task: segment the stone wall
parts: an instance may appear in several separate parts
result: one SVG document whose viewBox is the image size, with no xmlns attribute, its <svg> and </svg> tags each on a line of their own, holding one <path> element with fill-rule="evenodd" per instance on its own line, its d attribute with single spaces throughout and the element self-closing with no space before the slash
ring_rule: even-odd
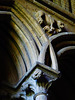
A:
<svg viewBox="0 0 75 100">
<path fill-rule="evenodd" d="M 75 13 L 75 0 L 49 0 L 56 4 L 69 11 L 73 13 L 74 15 Z"/>
<path fill-rule="evenodd" d="M 72 12 L 74 15 L 75 13 L 75 0 L 71 0 Z"/>
</svg>

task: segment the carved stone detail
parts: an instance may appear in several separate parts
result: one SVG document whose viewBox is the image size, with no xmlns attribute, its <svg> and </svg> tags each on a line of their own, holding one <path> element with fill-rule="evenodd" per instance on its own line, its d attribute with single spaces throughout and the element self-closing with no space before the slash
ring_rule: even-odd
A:
<svg viewBox="0 0 75 100">
<path fill-rule="evenodd" d="M 37 21 L 41 26 L 47 35 L 49 36 L 62 32 L 64 28 L 65 27 L 63 22 L 59 21 L 56 21 L 50 14 L 46 14 L 46 13 L 42 11 L 38 11 L 35 15 Z"/>
<path fill-rule="evenodd" d="M 37 68 L 32 76 L 33 79 L 39 79 L 41 77 L 42 73 L 42 71 L 38 69 Z"/>
<path fill-rule="evenodd" d="M 48 96 L 47 92 L 49 88 L 52 84 L 52 82 L 56 80 L 58 78 L 58 74 L 59 72 L 52 71 L 54 70 L 46 67 L 49 67 L 41 64 L 42 63 L 37 63 L 33 68 L 32 72 L 31 72 L 23 82 L 17 89 L 13 90 L 7 88 L 7 89 L 9 92 L 9 94 L 6 90 L 4 91 L 6 100 L 16 100 L 14 99 L 21 100 L 47 100 L 47 96 Z"/>
</svg>

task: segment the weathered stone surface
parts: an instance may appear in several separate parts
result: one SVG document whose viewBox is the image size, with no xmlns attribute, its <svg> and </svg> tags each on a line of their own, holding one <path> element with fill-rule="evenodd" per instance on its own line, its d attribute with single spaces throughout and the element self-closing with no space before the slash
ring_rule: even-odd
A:
<svg viewBox="0 0 75 100">
<path fill-rule="evenodd" d="M 71 69 L 68 73 L 68 69 L 67 71 L 68 75 L 65 75 L 71 80 L 74 85 L 75 83 L 73 76 L 74 75 L 75 77 L 74 70 L 74 65 L 70 62 L 71 60 L 74 64 L 75 46 L 75 33 L 70 32 L 68 31 L 72 31 L 75 32 L 75 19 L 73 14 L 74 14 L 74 1 L 72 0 L 70 6 L 68 0 L 64 1 L 64 0 L 60 2 L 59 0 L 9 0 L 0 0 L 0 100 L 16 100 L 14 99 L 23 100 L 34 100 L 32 99 L 39 100 L 47 100 L 48 96 L 47 93 L 51 94 L 49 92 L 51 88 L 49 88 L 52 84 L 53 81 L 53 87 L 55 82 L 56 85 L 60 84 L 60 80 L 58 84 L 57 84 L 56 80 L 59 78 L 60 74 L 60 69 L 63 69 L 64 66 L 66 67 L 64 59 L 66 58 L 66 62 L 69 56 L 69 62 L 67 64 Z M 62 85 L 63 89 L 65 88 L 66 90 L 68 89 L 73 90 L 69 88 L 68 88 L 66 89 L 67 86 L 66 87 L 64 86 L 63 85 L 64 82 L 61 81 Z M 71 12 L 70 7 L 72 5 L 72 13 L 71 13 L 69 12 L 70 10 Z M 57 86 L 53 89 L 57 90 L 58 95 L 59 93 L 58 92 L 59 86 L 58 89 L 55 89 Z M 72 92 L 71 96 L 67 96 L 69 97 L 74 96 Z M 73 68 L 69 65 L 68 64 L 72 64 Z M 62 65 L 62 68 L 58 68 L 61 67 L 61 66 L 58 65 Z M 61 6 L 60 8 L 61 4 L 62 2 L 62 8 Z M 65 90 L 64 92 L 60 91 L 64 94 Z M 70 57 L 73 57 L 72 60 Z M 73 73 L 71 73 L 72 70 Z M 69 74 L 70 71 L 71 74 Z M 60 33 L 63 32 L 65 33 Z M 50 36 L 53 35 L 55 36 Z M 68 84 L 70 83 L 69 81 Z"/>
</svg>

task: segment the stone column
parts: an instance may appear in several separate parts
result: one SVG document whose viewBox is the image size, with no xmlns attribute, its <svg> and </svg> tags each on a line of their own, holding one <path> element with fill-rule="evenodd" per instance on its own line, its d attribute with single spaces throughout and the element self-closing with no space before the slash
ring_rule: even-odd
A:
<svg viewBox="0 0 75 100">
<path fill-rule="evenodd" d="M 66 0 L 61 0 L 61 8 L 62 6 L 65 10 L 66 6 Z"/>
<path fill-rule="evenodd" d="M 53 0 L 54 3 L 60 6 L 61 6 L 61 1 L 59 0 Z"/>
<path fill-rule="evenodd" d="M 75 0 L 71 0 L 71 1 L 72 13 L 75 14 Z"/>
<path fill-rule="evenodd" d="M 60 7 L 61 5 L 61 0 L 56 0 L 56 2 Z"/>
<path fill-rule="evenodd" d="M 23 81 L 23 82 L 19 88 L 15 91 L 13 90 L 14 91 L 10 92 L 9 99 L 8 100 L 10 99 L 11 100 L 17 99 L 22 100 L 47 100 L 48 94 L 48 90 L 50 86 L 51 86 L 53 81 L 54 81 L 59 77 L 59 73 L 61 72 L 54 70 L 51 68 L 43 64 L 39 63 L 30 71 L 31 72 L 27 74 L 26 77 Z M 7 97 L 8 99 L 8 94 Z"/>
<path fill-rule="evenodd" d="M 69 10 L 69 0 L 66 0 L 66 8 L 65 6 L 66 10 L 70 11 Z"/>
<path fill-rule="evenodd" d="M 51 76 L 52 75 L 48 76 L 47 75 L 46 73 L 41 71 L 40 69 L 36 69 L 32 76 L 33 80 L 34 78 L 34 84 L 33 82 L 34 86 L 35 87 L 36 87 L 34 91 L 35 91 L 35 93 L 33 97 L 33 100 L 47 100 L 47 96 L 48 96 L 47 92 L 49 88 L 52 84 L 52 81 L 55 80 L 56 80 L 56 77 L 55 79 L 53 75 Z"/>
<path fill-rule="evenodd" d="M 37 100 L 47 100 L 47 96 L 45 94 L 41 94 L 39 95 L 34 99 Z"/>
</svg>

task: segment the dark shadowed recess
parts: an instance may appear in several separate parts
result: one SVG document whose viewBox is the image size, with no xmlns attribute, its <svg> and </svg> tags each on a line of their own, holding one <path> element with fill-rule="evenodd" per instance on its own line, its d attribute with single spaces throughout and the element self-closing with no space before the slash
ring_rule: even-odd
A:
<svg viewBox="0 0 75 100">
<path fill-rule="evenodd" d="M 49 97 L 48 95 L 49 99 L 54 100 L 75 100 L 75 49 L 72 50 L 69 50 L 64 52 L 61 56 L 58 57 L 59 70 L 61 71 L 61 78 L 54 82 L 49 90 Z"/>
<path fill-rule="evenodd" d="M 12 6 L 15 0 L 0 0 L 0 6 Z"/>
</svg>

